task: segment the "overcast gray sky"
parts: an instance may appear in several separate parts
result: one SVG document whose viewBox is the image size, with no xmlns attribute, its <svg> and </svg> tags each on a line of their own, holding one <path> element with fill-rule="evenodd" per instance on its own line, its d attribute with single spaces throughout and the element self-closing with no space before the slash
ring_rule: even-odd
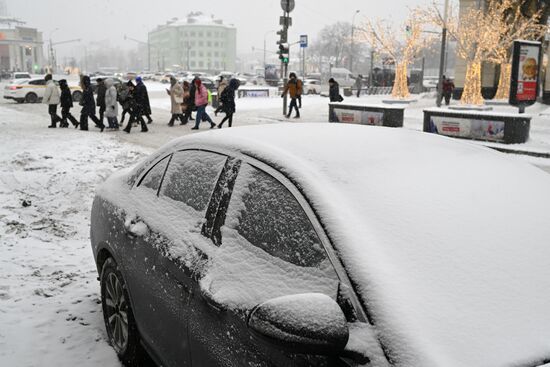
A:
<svg viewBox="0 0 550 367">
<path fill-rule="evenodd" d="M 27 22 L 28 26 L 36 27 L 43 32 L 45 40 L 50 37 L 50 32 L 57 28 L 52 37 L 55 42 L 80 38 L 86 43 L 109 39 L 111 44 L 127 48 L 136 46 L 130 42 L 123 39 L 124 35 L 146 41 L 148 30 L 174 17 L 183 17 L 191 11 L 201 11 L 207 14 L 212 14 L 237 27 L 238 37 L 237 51 L 250 51 L 252 47 L 262 48 L 265 33 L 271 30 L 278 30 L 278 18 L 282 13 L 279 0 L 207 0 L 203 1 L 175 0 L 7 0 L 9 15 L 17 17 Z M 307 34 L 313 38 L 323 26 L 338 21 L 351 21 L 356 10 L 361 10 L 355 21 L 360 22 L 362 17 L 378 18 L 386 18 L 398 21 L 405 19 L 409 8 L 430 2 L 426 0 L 374 0 L 296 0 L 296 8 L 292 14 L 293 20 L 290 37 L 297 40 L 300 34 Z M 68 56 L 77 45 L 58 46 L 58 53 Z M 275 48 L 276 34 L 267 35 L 268 48 Z"/>
</svg>

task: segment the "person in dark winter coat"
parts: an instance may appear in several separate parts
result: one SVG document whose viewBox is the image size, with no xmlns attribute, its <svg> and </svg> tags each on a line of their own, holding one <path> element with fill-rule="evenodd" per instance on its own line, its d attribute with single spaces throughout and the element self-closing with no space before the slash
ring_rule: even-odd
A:
<svg viewBox="0 0 550 367">
<path fill-rule="evenodd" d="M 218 126 L 218 128 L 222 128 L 223 125 L 227 120 L 230 128 L 231 126 L 232 128 L 233 116 L 236 111 L 235 98 L 235 92 L 239 87 L 239 81 L 236 79 L 232 79 L 227 87 L 225 87 L 221 94 L 220 98 L 221 106 L 221 111 L 225 113 L 226 115 Z"/>
<path fill-rule="evenodd" d="M 191 101 L 190 92 L 190 84 L 188 81 L 184 81 L 183 84 L 183 95 L 182 112 L 184 116 L 181 125 L 183 125 L 187 124 L 190 119 L 192 112 L 192 108 L 193 102 Z"/>
<path fill-rule="evenodd" d="M 197 106 L 195 105 L 196 81 L 197 80 L 201 80 L 197 77 L 195 77 L 192 81 L 190 85 L 189 93 L 190 95 L 189 97 L 191 102 L 189 120 L 192 121 L 194 120 L 192 116 L 192 112 L 197 110 Z"/>
<path fill-rule="evenodd" d="M 70 110 L 73 106 L 73 101 L 71 91 L 65 79 L 59 80 L 59 86 L 61 90 L 60 102 L 61 108 L 61 112 L 62 118 L 61 127 L 65 127 L 65 128 L 69 126 L 67 119 L 70 120 L 74 127 L 77 128 L 79 124 L 78 120 L 70 113 Z"/>
<path fill-rule="evenodd" d="M 141 77 L 136 78 L 136 79 L 137 84 L 134 90 L 133 96 L 135 104 L 134 103 L 133 114 L 129 122 L 124 130 L 125 132 L 130 133 L 131 131 L 133 119 L 139 121 L 141 125 L 141 132 L 147 132 L 148 130 L 147 125 L 142 117 L 151 112 L 147 90 L 145 86 L 142 81 Z"/>
<path fill-rule="evenodd" d="M 344 100 L 343 99 L 340 94 L 339 85 L 333 78 L 329 78 L 329 96 L 330 102 L 341 102 Z"/>
<path fill-rule="evenodd" d="M 290 118 L 293 108 L 296 112 L 295 118 L 300 118 L 300 114 L 299 109 L 297 102 L 298 96 L 302 94 L 302 86 L 301 81 L 298 80 L 295 73 L 290 73 L 289 78 L 290 78 L 281 96 L 283 99 L 287 92 L 290 96 L 291 100 L 288 113 L 286 117 Z"/>
<path fill-rule="evenodd" d="M 454 90 L 455 86 L 452 80 L 444 76 L 443 77 L 443 96 L 445 100 L 445 104 L 448 106 L 450 103 L 451 97 Z"/>
<path fill-rule="evenodd" d="M 82 97 L 80 104 L 82 107 L 80 119 L 80 130 L 88 130 L 88 118 L 91 118 L 94 123 L 101 129 L 102 133 L 105 127 L 101 122 L 96 116 L 95 111 L 96 106 L 95 104 L 93 92 L 91 85 L 90 76 L 83 76 L 81 82 L 81 86 L 83 90 Z"/>
<path fill-rule="evenodd" d="M 135 99 L 137 106 L 140 110 L 141 116 L 147 117 L 147 123 L 149 124 L 153 122 L 151 116 L 152 112 L 151 108 L 147 89 L 141 77 L 136 77 Z"/>
<path fill-rule="evenodd" d="M 133 96 L 134 89 L 135 87 L 131 80 L 126 83 L 122 85 L 118 98 L 123 110 L 122 113 L 121 124 L 123 124 L 127 113 L 130 117 L 130 120 L 132 120 L 133 110 L 135 102 Z"/>
<path fill-rule="evenodd" d="M 355 79 L 355 86 L 357 89 L 357 98 L 361 97 L 360 96 L 363 84 L 363 77 L 360 73 Z"/>
<path fill-rule="evenodd" d="M 104 114 L 106 109 L 105 102 L 105 97 L 107 89 L 105 85 L 105 81 L 101 78 L 97 78 L 97 97 L 96 102 L 97 106 L 99 109 L 99 119 L 102 125 L 104 122 Z"/>
</svg>

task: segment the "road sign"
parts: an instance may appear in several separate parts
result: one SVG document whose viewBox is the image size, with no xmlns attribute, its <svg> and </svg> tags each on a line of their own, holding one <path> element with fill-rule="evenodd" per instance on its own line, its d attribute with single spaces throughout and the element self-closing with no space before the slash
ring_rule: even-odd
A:
<svg viewBox="0 0 550 367">
<path fill-rule="evenodd" d="M 283 10 L 284 11 L 289 13 L 293 11 L 295 7 L 295 0 L 281 0 L 281 6 Z"/>
<path fill-rule="evenodd" d="M 300 38 L 300 47 L 303 48 L 307 48 L 308 46 L 308 36 L 306 35 L 301 35 Z"/>
</svg>

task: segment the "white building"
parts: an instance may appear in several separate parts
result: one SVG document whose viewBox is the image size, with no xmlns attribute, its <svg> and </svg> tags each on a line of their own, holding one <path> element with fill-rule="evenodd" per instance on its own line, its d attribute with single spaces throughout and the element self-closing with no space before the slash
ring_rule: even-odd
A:
<svg viewBox="0 0 550 367">
<path fill-rule="evenodd" d="M 37 31 L 37 29 L 20 26 L 24 23 L 15 19 L 0 16 L 0 70 L 9 71 L 21 71 L 36 72 L 44 67 L 43 48 L 43 44 L 42 33 Z"/>
<path fill-rule="evenodd" d="M 236 62 L 236 27 L 229 25 L 225 25 L 222 20 L 198 12 L 190 13 L 184 20 L 175 18 L 163 25 L 159 26 L 149 33 L 151 69 L 162 70 L 168 70 L 183 69 L 187 70 L 212 72 L 226 70 L 235 72 Z"/>
</svg>

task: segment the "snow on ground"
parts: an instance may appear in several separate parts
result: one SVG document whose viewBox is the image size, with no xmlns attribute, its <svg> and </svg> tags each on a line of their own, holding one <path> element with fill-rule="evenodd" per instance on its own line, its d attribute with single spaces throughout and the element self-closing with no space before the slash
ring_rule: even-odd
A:
<svg viewBox="0 0 550 367">
<path fill-rule="evenodd" d="M 148 134 L 140 133 L 137 127 L 129 135 L 122 132 L 105 132 L 101 135 L 94 127 L 89 133 L 71 129 L 46 129 L 49 122 L 46 106 L 21 104 L 1 100 L 4 85 L 0 84 L 0 191 L 0 361 L 2 366 L 121 366 L 106 340 L 99 298 L 99 285 L 89 241 L 89 218 L 91 203 L 96 187 L 113 171 L 133 164 L 141 157 L 176 137 L 193 133 L 190 129 L 193 125 L 166 127 L 169 117 L 169 99 L 161 83 L 149 83 L 154 121 Z M 238 99 L 234 126 L 280 123 L 287 120 L 282 116 L 282 101 L 280 97 Z M 523 146 L 528 149 L 539 149 L 550 152 L 550 112 L 545 106 L 537 105 L 527 111 L 535 116 L 532 127 L 531 140 Z M 320 96 L 303 96 L 302 119 L 291 122 L 327 122 L 328 110 L 328 99 Z M 405 114 L 405 128 L 422 130 L 422 108 L 433 107 L 433 98 L 425 97 L 407 108 Z M 512 159 L 526 160 L 550 171 L 550 160 L 512 155 L 508 155 Z M 367 96 L 360 99 L 361 103 L 380 103 L 384 97 Z M 346 102 L 356 102 L 356 97 L 347 97 Z M 208 124 L 202 124 L 200 130 L 208 130 Z M 76 117 L 80 108 L 76 107 L 73 112 Z M 217 123 L 222 117 L 212 117 Z"/>
<path fill-rule="evenodd" d="M 114 138 L 96 133 L 84 134 L 73 129 L 45 129 L 44 117 L 0 107 L 0 144 L 2 153 L 0 162 L 0 366 L 120 366 L 113 349 L 107 344 L 100 303 L 99 285 L 89 241 L 89 219 L 91 203 L 96 185 L 104 180 L 113 171 L 133 163 L 148 151 L 128 144 L 121 145 Z"/>
</svg>

